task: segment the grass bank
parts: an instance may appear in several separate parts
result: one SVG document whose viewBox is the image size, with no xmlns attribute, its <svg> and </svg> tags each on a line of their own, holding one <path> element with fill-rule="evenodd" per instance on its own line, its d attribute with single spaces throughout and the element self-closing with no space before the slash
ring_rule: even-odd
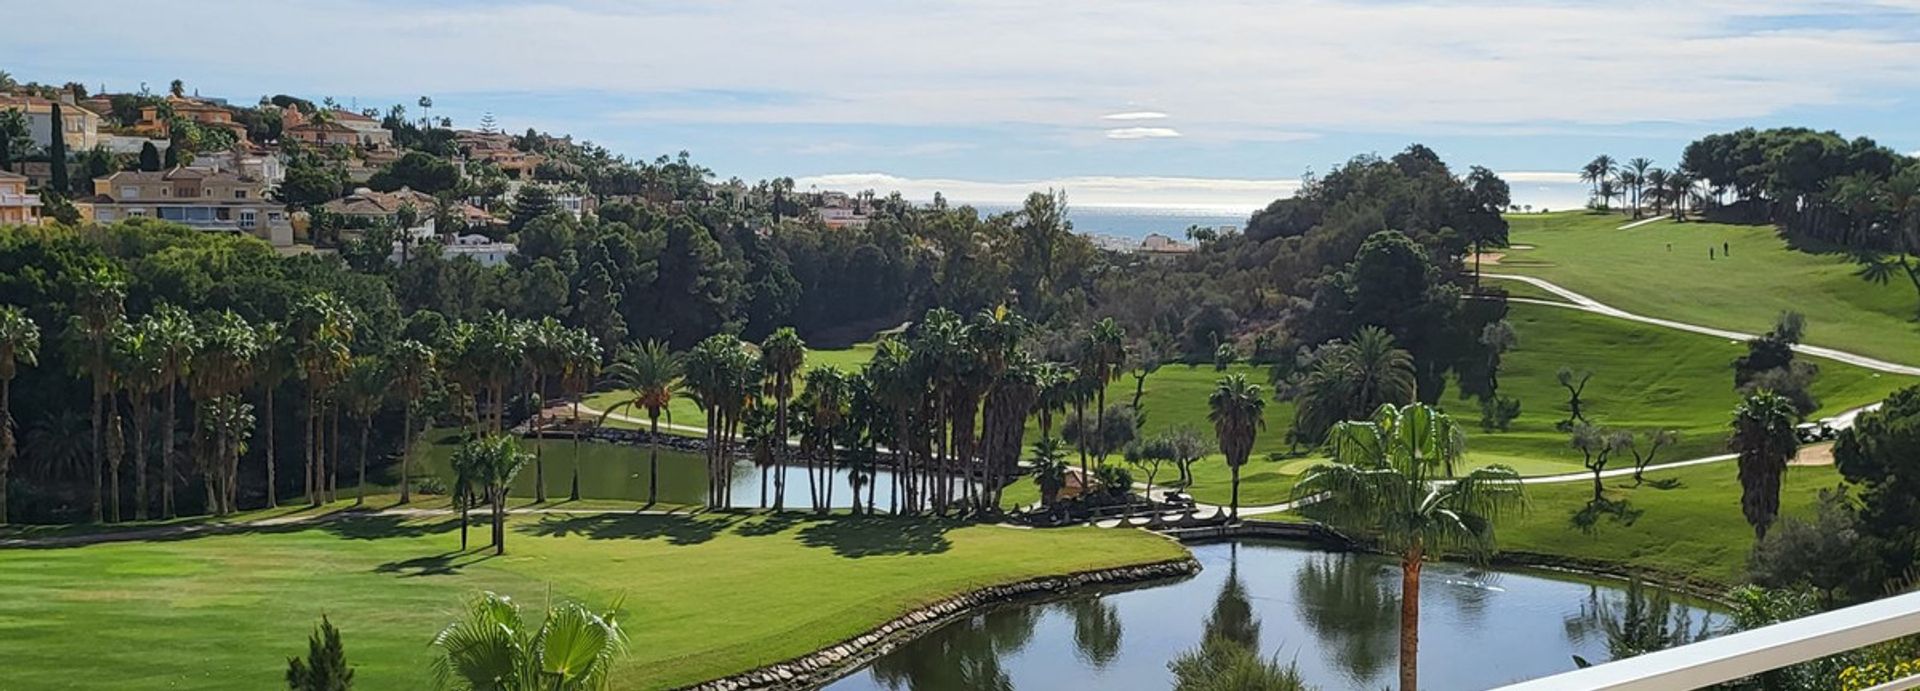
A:
<svg viewBox="0 0 1920 691">
<path fill-rule="evenodd" d="M 1533 248 L 1508 251 L 1499 265 L 1485 270 L 1537 276 L 1630 312 L 1752 333 L 1766 331 L 1781 310 L 1796 310 L 1808 316 L 1807 342 L 1854 351 L 1895 362 L 1920 365 L 1920 324 L 1915 321 L 1916 298 L 1912 289 L 1898 281 L 1888 285 L 1871 284 L 1854 276 L 1854 264 L 1842 253 L 1813 253 L 1793 249 L 1769 226 L 1662 221 L 1627 230 L 1616 230 L 1631 219 L 1619 214 L 1563 213 L 1510 215 L 1510 241 Z"/>
<path fill-rule="evenodd" d="M 664 516 L 616 514 L 513 516 L 507 556 L 458 552 L 458 522 L 448 517 L 365 516 L 302 526 L 263 527 L 240 532 L 66 548 L 0 549 L 0 656 L 10 688 L 110 688 L 251 689 L 279 687 L 287 656 L 305 652 L 305 636 L 324 613 L 342 629 L 358 689 L 425 689 L 430 638 L 454 615 L 462 599 L 482 589 L 505 593 L 533 608 L 552 598 L 575 598 L 600 606 L 624 597 L 623 625 L 633 639 L 618 667 L 616 689 L 653 689 L 680 686 L 796 656 L 855 634 L 925 603 L 982 587 L 1048 575 L 1180 558 L 1185 551 L 1167 540 L 1137 531 L 1081 529 L 1034 531 L 920 520 L 704 514 Z"/>
</svg>

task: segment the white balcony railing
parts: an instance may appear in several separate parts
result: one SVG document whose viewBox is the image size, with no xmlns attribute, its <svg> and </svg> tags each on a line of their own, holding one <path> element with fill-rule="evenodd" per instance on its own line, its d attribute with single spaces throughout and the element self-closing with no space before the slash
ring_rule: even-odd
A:
<svg viewBox="0 0 1920 691">
<path fill-rule="evenodd" d="M 41 206 L 42 203 L 40 195 L 26 194 L 0 193 L 0 206 L 12 207 L 27 206 Z"/>
<path fill-rule="evenodd" d="M 1910 593 L 1579 670 L 1504 687 L 1502 691 L 1542 691 L 1570 689 L 1620 691 L 1692 689 L 1744 678 L 1782 667 L 1849 651 L 1920 632 L 1920 593 Z M 1920 676 L 1884 684 L 1868 691 L 1897 691 L 1920 688 Z"/>
</svg>

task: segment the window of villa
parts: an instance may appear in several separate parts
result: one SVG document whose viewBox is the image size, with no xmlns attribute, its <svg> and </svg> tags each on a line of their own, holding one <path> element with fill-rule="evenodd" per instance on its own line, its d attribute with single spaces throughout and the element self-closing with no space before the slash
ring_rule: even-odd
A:
<svg viewBox="0 0 1920 691">
<path fill-rule="evenodd" d="M 247 199 L 248 195 L 247 191 L 242 189 L 234 190 L 234 199 Z"/>
<path fill-rule="evenodd" d="M 255 227 L 256 223 L 256 212 L 252 210 L 241 210 L 239 217 L 239 226 L 242 228 L 251 229 Z"/>
</svg>

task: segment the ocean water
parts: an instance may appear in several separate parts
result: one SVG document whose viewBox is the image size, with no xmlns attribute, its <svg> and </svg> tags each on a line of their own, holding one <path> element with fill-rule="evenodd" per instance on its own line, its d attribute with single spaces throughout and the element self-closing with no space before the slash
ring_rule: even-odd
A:
<svg viewBox="0 0 1920 691">
<path fill-rule="evenodd" d="M 1069 204 L 1067 217 L 1072 223 L 1075 232 L 1098 237 L 1120 238 L 1136 242 L 1149 234 L 1157 233 L 1177 239 L 1184 239 L 1186 229 L 1195 225 L 1216 229 L 1223 226 L 1239 229 L 1245 226 L 1252 210 L 1240 211 L 1212 208 L 1082 206 Z M 983 216 L 1014 210 L 1016 206 L 1003 204 L 973 204 Z"/>
</svg>

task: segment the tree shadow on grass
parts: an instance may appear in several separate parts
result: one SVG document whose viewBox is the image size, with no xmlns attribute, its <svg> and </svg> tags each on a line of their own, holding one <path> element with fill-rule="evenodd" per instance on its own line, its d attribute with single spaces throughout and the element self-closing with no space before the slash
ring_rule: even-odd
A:
<svg viewBox="0 0 1920 691">
<path fill-rule="evenodd" d="M 1664 491 L 1678 489 L 1684 486 L 1684 481 L 1679 478 L 1673 478 L 1669 477 L 1652 480 L 1648 480 L 1645 484 L 1645 486 Z"/>
<path fill-rule="evenodd" d="M 845 517 L 812 524 L 798 532 L 801 543 L 810 547 L 832 549 L 836 555 L 851 558 L 871 556 L 914 554 L 935 554 L 949 551 L 952 542 L 944 535 L 957 524 L 938 520 L 883 517 Z"/>
<path fill-rule="evenodd" d="M 741 523 L 733 532 L 740 535 L 750 537 L 757 537 L 777 534 L 785 531 L 802 521 L 803 517 L 796 513 L 783 512 L 766 515 L 762 520 Z"/>
<path fill-rule="evenodd" d="M 1621 500 L 1599 499 L 1588 503 L 1570 517 L 1571 524 L 1585 534 L 1591 535 L 1595 533 L 1601 521 L 1611 522 L 1622 527 L 1630 526 L 1644 513 L 1644 509 L 1634 508 L 1629 500 Z"/>
<path fill-rule="evenodd" d="M 517 531 L 535 536 L 552 537 L 583 536 L 593 540 L 616 539 L 664 539 L 674 545 L 692 545 L 707 542 L 743 518 L 739 516 L 716 514 L 688 515 L 594 514 L 564 517 L 545 516 L 537 523 L 516 527 Z"/>
<path fill-rule="evenodd" d="M 417 577 L 456 575 L 466 567 L 491 559 L 494 555 L 484 551 L 453 551 L 431 556 L 384 563 L 374 569 L 375 573 L 398 574 L 408 578 Z"/>
<path fill-rule="evenodd" d="M 374 540 L 392 538 L 415 538 L 455 531 L 459 529 L 459 520 L 457 516 L 435 521 L 424 520 L 414 517 L 380 514 L 344 518 L 325 522 L 318 525 L 321 530 L 342 538 L 360 540 Z"/>
</svg>

